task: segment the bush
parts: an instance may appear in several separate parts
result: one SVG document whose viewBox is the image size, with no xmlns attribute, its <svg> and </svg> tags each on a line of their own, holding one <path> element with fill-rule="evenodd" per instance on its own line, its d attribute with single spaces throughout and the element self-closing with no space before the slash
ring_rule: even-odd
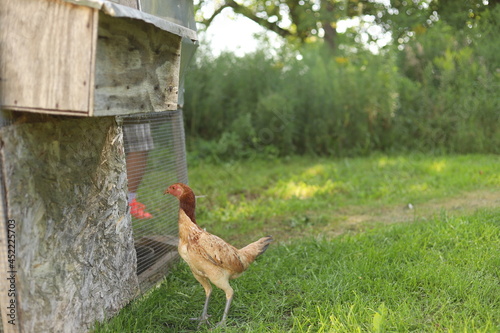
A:
<svg viewBox="0 0 500 333">
<path fill-rule="evenodd" d="M 394 135 L 401 140 L 401 145 L 407 149 L 428 151 L 433 150 L 460 153 L 500 153 L 500 132 L 498 128 L 500 105 L 497 94 L 498 86 L 498 62 L 490 54 L 490 50 L 500 43 L 500 38 L 489 29 L 490 25 L 480 26 L 468 35 L 461 33 L 455 34 L 447 25 L 439 24 L 423 35 L 418 37 L 409 44 L 401 55 L 402 60 L 400 68 L 404 75 L 400 78 L 398 111 L 394 123 Z M 500 8 L 493 14 L 500 18 Z"/>
<path fill-rule="evenodd" d="M 466 153 L 500 153 L 498 81 L 498 55 L 492 51 L 500 41 L 495 29 L 500 17 L 500 8 L 490 13 L 486 12 L 481 24 L 465 32 L 456 32 L 442 22 L 414 37 L 403 50 L 387 49 L 381 56 L 362 51 L 326 56 L 313 45 L 300 50 L 300 54 L 285 47 L 277 55 L 271 56 L 263 49 L 240 58 L 227 52 L 214 59 L 205 53 L 198 53 L 196 62 L 187 77 L 185 115 L 189 150 L 197 152 L 199 156 L 226 159 L 250 157 L 257 153 L 278 156 L 302 154 L 348 156 L 369 154 L 374 151 L 405 151 L 409 150 Z"/>
<path fill-rule="evenodd" d="M 376 149 L 383 149 L 387 144 L 386 130 L 390 125 L 395 105 L 394 95 L 396 70 L 391 61 L 383 57 L 368 54 L 343 60 L 337 58 L 325 59 L 314 50 L 303 52 L 303 59 L 298 60 L 286 52 L 277 59 L 270 58 L 259 52 L 239 58 L 228 53 L 214 59 L 202 54 L 198 56 L 197 64 L 190 72 L 187 80 L 186 125 L 188 132 L 188 145 L 195 150 L 200 148 L 200 140 L 216 142 L 219 147 L 212 152 L 222 158 L 240 156 L 244 150 L 260 151 L 272 149 L 277 155 L 304 154 L 336 154 L 341 155 L 364 154 Z"/>
</svg>

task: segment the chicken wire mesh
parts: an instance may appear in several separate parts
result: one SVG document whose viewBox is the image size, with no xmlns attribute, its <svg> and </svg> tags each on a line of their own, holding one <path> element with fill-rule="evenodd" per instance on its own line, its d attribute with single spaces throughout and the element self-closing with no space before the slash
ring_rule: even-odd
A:
<svg viewBox="0 0 500 333">
<path fill-rule="evenodd" d="M 145 290 L 160 279 L 167 273 L 169 264 L 173 259 L 177 258 L 177 235 L 178 203 L 174 200 L 169 200 L 164 194 L 165 189 L 172 183 L 188 181 L 185 150 L 182 111 L 178 110 L 148 114 L 120 117 L 123 128 L 129 188 L 129 204 L 137 256 L 137 271 L 141 289 Z"/>
</svg>

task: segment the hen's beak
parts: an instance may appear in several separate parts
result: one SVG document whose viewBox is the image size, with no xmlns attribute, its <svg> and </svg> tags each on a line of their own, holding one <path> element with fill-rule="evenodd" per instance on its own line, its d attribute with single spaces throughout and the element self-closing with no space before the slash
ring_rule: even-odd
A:
<svg viewBox="0 0 500 333">
<path fill-rule="evenodd" d="M 168 187 L 164 192 L 164 196 L 166 194 L 170 194 Z"/>
</svg>

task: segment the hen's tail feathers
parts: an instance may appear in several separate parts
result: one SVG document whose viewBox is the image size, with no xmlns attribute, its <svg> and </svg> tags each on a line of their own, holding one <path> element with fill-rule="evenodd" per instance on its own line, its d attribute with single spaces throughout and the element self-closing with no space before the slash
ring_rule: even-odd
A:
<svg viewBox="0 0 500 333">
<path fill-rule="evenodd" d="M 246 261 L 246 265 L 250 264 L 260 255 L 265 252 L 269 245 L 273 242 L 273 238 L 271 236 L 263 237 L 255 242 L 251 243 L 239 250 L 240 256 Z"/>
</svg>

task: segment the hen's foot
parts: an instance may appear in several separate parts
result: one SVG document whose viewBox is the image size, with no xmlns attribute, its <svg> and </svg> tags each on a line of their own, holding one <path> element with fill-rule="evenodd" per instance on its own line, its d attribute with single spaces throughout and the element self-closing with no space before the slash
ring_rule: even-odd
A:
<svg viewBox="0 0 500 333">
<path fill-rule="evenodd" d="M 226 320 L 222 320 L 213 327 L 216 328 L 225 327 L 226 325 Z"/>
<path fill-rule="evenodd" d="M 194 318 L 190 318 L 190 320 L 194 321 L 198 321 L 198 328 L 202 325 L 209 325 L 210 327 L 209 317 L 211 317 L 211 315 L 205 315 L 207 316 L 202 316 Z"/>
</svg>

